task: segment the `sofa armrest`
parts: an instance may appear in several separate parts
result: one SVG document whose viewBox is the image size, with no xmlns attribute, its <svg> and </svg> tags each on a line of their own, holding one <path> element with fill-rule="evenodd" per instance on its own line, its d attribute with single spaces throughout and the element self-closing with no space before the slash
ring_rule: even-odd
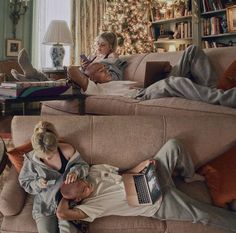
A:
<svg viewBox="0 0 236 233">
<path fill-rule="evenodd" d="M 5 216 L 10 216 L 18 214 L 22 209 L 24 205 L 26 196 L 26 192 L 22 189 L 18 181 L 18 174 L 15 169 L 14 167 L 10 167 L 9 173 L 7 177 L 7 181 L 4 185 L 0 195 L 0 212 Z"/>
</svg>

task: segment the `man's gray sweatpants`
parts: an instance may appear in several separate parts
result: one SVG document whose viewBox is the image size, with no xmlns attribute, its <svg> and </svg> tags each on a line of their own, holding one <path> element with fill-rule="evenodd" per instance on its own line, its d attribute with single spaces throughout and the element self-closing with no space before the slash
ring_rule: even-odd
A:
<svg viewBox="0 0 236 233">
<path fill-rule="evenodd" d="M 175 139 L 170 139 L 153 158 L 157 160 L 157 170 L 159 175 L 160 183 L 162 188 L 163 200 L 161 205 L 159 209 L 156 213 L 154 217 L 163 220 L 171 220 L 190 221 L 194 223 L 199 222 L 224 229 L 230 230 L 236 232 L 236 212 L 233 212 L 204 203 L 203 203 L 191 198 L 176 188 L 172 178 L 173 171 L 177 170 L 181 176 L 185 177 L 189 177 L 193 176 L 194 172 L 194 167 L 192 162 L 191 157 L 184 149 L 182 145 Z"/>
<path fill-rule="evenodd" d="M 189 46 L 184 52 L 178 64 L 174 66 L 169 77 L 165 79 L 161 80 L 142 90 L 137 94 L 136 98 L 142 100 L 155 99 L 167 97 L 179 97 L 188 99 L 193 100 L 205 102 L 211 104 L 216 104 L 236 108 L 236 87 L 225 91 L 216 88 L 217 81 L 218 77 L 214 71 L 210 62 L 205 54 L 199 47 L 195 46 Z"/>
</svg>

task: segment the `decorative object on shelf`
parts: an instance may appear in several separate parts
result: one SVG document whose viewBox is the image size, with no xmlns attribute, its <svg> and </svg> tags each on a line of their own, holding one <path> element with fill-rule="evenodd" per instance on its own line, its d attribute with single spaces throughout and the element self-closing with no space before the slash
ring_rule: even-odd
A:
<svg viewBox="0 0 236 233">
<path fill-rule="evenodd" d="M 65 53 L 65 50 L 63 46 L 64 45 L 70 46 L 73 45 L 73 41 L 71 32 L 68 26 L 66 21 L 62 20 L 52 20 L 46 32 L 42 43 L 46 45 L 52 45 L 51 49 L 50 50 L 50 54 L 52 61 L 54 67 L 58 68 L 62 68 L 63 66 L 63 61 Z"/>
<path fill-rule="evenodd" d="M 7 39 L 6 44 L 6 56 L 9 57 L 17 57 L 19 52 L 20 51 L 22 46 L 21 47 L 22 42 L 21 40 L 13 39 Z"/>
<path fill-rule="evenodd" d="M 227 17 L 228 31 L 229 32 L 236 32 L 236 5 L 232 5 L 234 6 L 230 6 L 226 8 Z"/>
<path fill-rule="evenodd" d="M 10 18 L 12 21 L 13 28 L 12 30 L 14 40 L 16 37 L 16 27 L 19 21 L 21 16 L 25 15 L 26 12 L 28 8 L 28 1 L 30 0 L 10 0 L 9 7 L 10 15 L 9 13 Z"/>
<path fill-rule="evenodd" d="M 227 22 L 226 15 L 223 15 L 221 21 L 222 32 L 225 33 L 229 32 L 228 31 L 228 27 Z"/>
<path fill-rule="evenodd" d="M 236 0 L 225 0 L 224 3 L 226 7 L 233 5 L 235 5 L 236 4 Z"/>
<path fill-rule="evenodd" d="M 177 0 L 173 2 L 175 3 L 173 5 L 174 9 L 174 16 L 175 18 L 185 16 L 188 14 L 185 12 L 187 8 L 185 1 L 181 0 Z"/>
</svg>

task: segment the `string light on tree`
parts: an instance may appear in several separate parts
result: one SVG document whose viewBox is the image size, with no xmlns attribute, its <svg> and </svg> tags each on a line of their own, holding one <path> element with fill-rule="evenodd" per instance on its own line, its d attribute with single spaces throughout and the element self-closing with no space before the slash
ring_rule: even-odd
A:
<svg viewBox="0 0 236 233">
<path fill-rule="evenodd" d="M 118 38 L 118 53 L 122 55 L 129 54 L 154 52 L 155 47 L 153 43 L 153 38 L 151 37 L 150 8 L 151 0 L 145 0 L 147 1 L 139 0 L 110 0 L 108 3 L 106 14 L 104 18 L 101 30 L 104 31 L 111 31 L 115 32 Z"/>
</svg>

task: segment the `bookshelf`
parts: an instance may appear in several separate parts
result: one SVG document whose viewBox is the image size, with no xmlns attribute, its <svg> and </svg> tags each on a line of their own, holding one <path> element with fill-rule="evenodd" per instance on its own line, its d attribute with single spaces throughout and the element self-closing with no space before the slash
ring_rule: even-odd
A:
<svg viewBox="0 0 236 233">
<path fill-rule="evenodd" d="M 215 1 L 209 0 L 200 0 L 201 8 L 200 19 L 201 17 L 201 35 L 202 47 L 204 48 L 219 47 L 230 46 L 235 45 L 236 41 L 236 32 L 230 32 L 228 31 L 227 22 L 227 14 L 226 9 L 228 5 L 227 3 L 232 1 L 213 0 Z"/>
<path fill-rule="evenodd" d="M 157 13 L 157 9 L 152 9 L 151 20 L 152 18 L 152 32 L 155 46 L 158 52 L 174 51 L 183 50 L 190 44 L 195 44 L 204 48 L 236 45 L 236 32 L 228 32 L 225 26 L 227 23 L 226 7 L 230 1 L 232 6 L 232 1 L 216 0 L 185 0 L 184 10 L 181 15 L 176 16 L 174 12 L 176 6 L 174 6 L 167 15 L 163 14 Z"/>
</svg>

